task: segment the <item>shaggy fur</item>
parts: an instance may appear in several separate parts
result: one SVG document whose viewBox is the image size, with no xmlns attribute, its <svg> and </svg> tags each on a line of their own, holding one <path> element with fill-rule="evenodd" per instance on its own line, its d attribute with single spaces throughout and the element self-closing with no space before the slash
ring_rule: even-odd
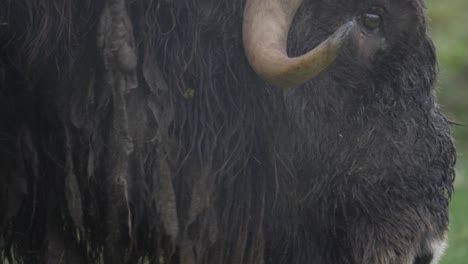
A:
<svg viewBox="0 0 468 264">
<path fill-rule="evenodd" d="M 433 93 L 436 71 L 434 48 L 426 34 L 422 0 L 305 0 L 294 21 L 289 38 L 289 54 L 300 55 L 314 47 L 345 22 L 357 17 L 375 5 L 386 7 L 384 30 L 378 37 L 385 37 L 386 49 L 377 50 L 371 35 L 366 43 L 351 39 L 334 63 L 323 73 L 301 86 L 289 89 L 271 87 L 257 77 L 248 64 L 242 46 L 242 26 L 243 0 L 1 0 L 0 12 L 0 210 L 0 245 L 8 258 L 17 257 L 28 263 L 148 263 L 248 263 L 395 264 L 430 264 L 432 244 L 444 238 L 448 222 L 447 208 L 454 174 L 455 154 L 447 122 L 435 102 Z"/>
</svg>

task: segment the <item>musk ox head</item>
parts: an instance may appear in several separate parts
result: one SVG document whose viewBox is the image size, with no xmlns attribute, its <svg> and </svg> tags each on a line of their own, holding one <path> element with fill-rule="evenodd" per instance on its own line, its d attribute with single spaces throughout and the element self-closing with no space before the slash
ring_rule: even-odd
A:
<svg viewBox="0 0 468 264">
<path fill-rule="evenodd" d="M 436 104 L 433 90 L 436 73 L 435 49 L 426 33 L 423 0 L 14 0 L 0 1 L 0 207 L 8 213 L 0 216 L 0 246 L 8 248 L 7 254 L 19 256 L 29 263 L 52 262 L 83 263 L 104 262 L 207 264 L 305 264 L 434 264 L 441 253 L 448 224 L 447 206 L 452 190 L 455 156 L 448 123 Z"/>
</svg>

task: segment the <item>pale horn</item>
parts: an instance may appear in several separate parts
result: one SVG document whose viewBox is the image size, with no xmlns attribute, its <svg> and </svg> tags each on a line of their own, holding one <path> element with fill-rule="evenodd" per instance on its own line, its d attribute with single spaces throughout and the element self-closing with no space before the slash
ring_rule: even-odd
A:
<svg viewBox="0 0 468 264">
<path fill-rule="evenodd" d="M 287 40 L 290 27 L 296 12 L 303 0 L 246 0 L 246 6 L 244 11 L 243 26 L 243 41 L 246 56 L 251 66 L 258 75 L 263 79 L 273 85 L 283 87 L 288 87 L 300 85 L 316 76 L 330 65 L 336 58 L 341 48 L 348 38 L 355 25 L 353 21 L 347 23 L 342 26 L 334 33 L 315 48 L 302 56 L 291 58 L 287 56 Z"/>
</svg>

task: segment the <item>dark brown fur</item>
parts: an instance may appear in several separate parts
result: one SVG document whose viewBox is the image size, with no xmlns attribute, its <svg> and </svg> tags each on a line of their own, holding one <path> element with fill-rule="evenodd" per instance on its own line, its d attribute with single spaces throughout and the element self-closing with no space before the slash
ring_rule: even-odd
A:
<svg viewBox="0 0 468 264">
<path fill-rule="evenodd" d="M 387 49 L 379 50 L 371 40 L 361 43 L 352 38 L 331 67 L 302 86 L 286 90 L 269 86 L 255 75 L 245 59 L 241 38 L 243 0 L 141 0 L 137 1 L 103 0 L 2 0 L 0 8 L 0 210 L 7 213 L 0 216 L 0 244 L 10 258 L 12 252 L 27 263 L 93 263 L 102 258 L 107 263 L 135 263 L 145 259 L 153 263 L 294 263 L 410 264 L 418 255 L 426 256 L 430 243 L 443 238 L 448 224 L 447 208 L 454 174 L 455 154 L 447 122 L 435 102 L 433 93 L 436 71 L 434 48 L 425 31 L 423 3 L 419 0 L 331 0 L 321 1 L 305 0 L 296 17 L 289 38 L 289 54 L 298 55 L 310 50 L 343 24 L 376 6 L 386 7 L 385 30 L 377 35 L 386 37 Z"/>
</svg>

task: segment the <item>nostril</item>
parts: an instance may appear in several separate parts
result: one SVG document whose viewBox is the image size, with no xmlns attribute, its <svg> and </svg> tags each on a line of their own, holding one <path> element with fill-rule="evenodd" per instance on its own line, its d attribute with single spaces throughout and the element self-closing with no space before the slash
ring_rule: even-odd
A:
<svg viewBox="0 0 468 264">
<path fill-rule="evenodd" d="M 427 254 L 420 255 L 415 258 L 413 262 L 413 264 L 430 264 L 432 262 L 433 258 L 433 254 L 431 253 L 425 253 Z"/>
</svg>

